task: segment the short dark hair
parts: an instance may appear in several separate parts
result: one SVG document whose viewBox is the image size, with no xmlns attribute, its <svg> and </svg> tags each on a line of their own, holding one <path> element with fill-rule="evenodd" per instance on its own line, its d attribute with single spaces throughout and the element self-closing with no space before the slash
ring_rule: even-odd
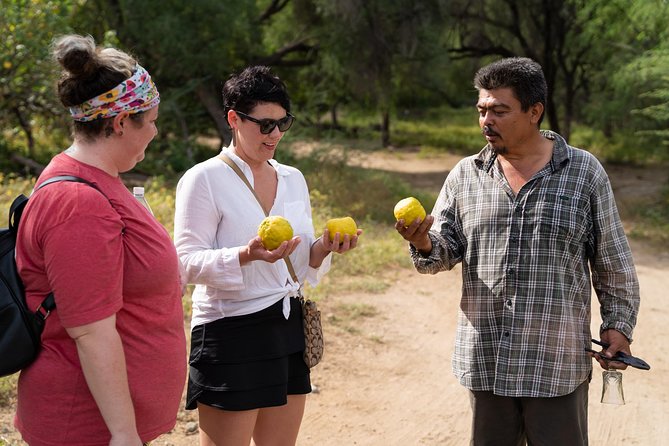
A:
<svg viewBox="0 0 669 446">
<path fill-rule="evenodd" d="M 481 68 L 474 77 L 474 85 L 477 90 L 493 90 L 503 88 L 511 88 L 515 96 L 519 101 L 524 112 L 537 103 L 541 103 L 545 110 L 547 94 L 547 84 L 541 66 L 532 59 L 523 57 L 513 57 L 499 60 Z M 543 112 L 539 122 L 540 125 L 544 115 Z"/>
<path fill-rule="evenodd" d="M 232 109 L 245 113 L 250 113 L 255 106 L 260 103 L 274 103 L 278 104 L 284 108 L 286 112 L 290 112 L 290 101 L 285 84 L 276 75 L 272 74 L 269 67 L 263 66 L 253 66 L 245 68 L 241 73 L 231 75 L 224 85 L 222 92 L 225 114 L 227 120 L 227 112 Z"/>
</svg>

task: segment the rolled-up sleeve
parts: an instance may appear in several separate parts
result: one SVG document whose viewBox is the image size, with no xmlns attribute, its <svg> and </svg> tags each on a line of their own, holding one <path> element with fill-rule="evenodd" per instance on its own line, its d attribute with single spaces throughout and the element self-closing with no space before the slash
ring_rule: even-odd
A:
<svg viewBox="0 0 669 446">
<path fill-rule="evenodd" d="M 445 182 L 441 190 L 431 214 L 435 219 L 428 235 L 431 241 L 432 247 L 431 252 L 427 255 L 422 255 L 413 245 L 409 245 L 411 258 L 417 271 L 424 274 L 435 274 L 441 271 L 450 270 L 463 259 L 456 234 L 458 227 L 456 193 L 453 178 L 460 172 L 459 165 Z"/>
<path fill-rule="evenodd" d="M 593 287 L 599 299 L 602 322 L 600 330 L 615 329 L 631 340 L 633 328 L 636 324 L 640 301 L 639 284 L 630 248 L 621 223 L 610 184 L 605 174 L 592 196 L 592 206 L 594 243 L 593 254 L 591 259 Z"/>
</svg>

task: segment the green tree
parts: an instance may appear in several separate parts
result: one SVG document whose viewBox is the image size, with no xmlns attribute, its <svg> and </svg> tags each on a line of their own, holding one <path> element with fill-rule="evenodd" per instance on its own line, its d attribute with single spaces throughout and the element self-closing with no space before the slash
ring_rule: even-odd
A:
<svg viewBox="0 0 669 446">
<path fill-rule="evenodd" d="M 641 137 L 641 145 L 647 154 L 657 155 L 661 158 L 666 159 L 669 152 L 669 48 L 657 48 L 640 55 L 620 70 L 616 75 L 617 85 L 619 92 L 626 88 L 640 93 L 624 109 L 634 121 L 635 136 Z"/>
<path fill-rule="evenodd" d="M 438 34 L 433 31 L 439 26 L 438 1 L 424 0 L 395 0 L 391 1 L 375 0 L 314 0 L 312 10 L 317 17 L 317 21 L 310 15 L 311 31 L 316 35 L 320 49 L 318 72 L 312 71 L 312 79 L 321 79 L 313 87 L 331 107 L 341 102 L 354 102 L 379 113 L 380 117 L 381 142 L 384 147 L 390 145 L 390 117 L 403 86 L 408 81 L 416 81 L 420 78 L 425 65 L 439 50 L 430 38 Z"/>
<path fill-rule="evenodd" d="M 237 2 L 229 0 L 203 0 L 196 2 L 186 2 L 175 0 L 89 0 L 80 3 L 76 13 L 78 20 L 74 28 L 81 33 L 92 33 L 98 41 L 108 40 L 111 33 L 118 45 L 136 55 L 151 73 L 161 92 L 161 127 L 169 137 L 179 136 L 189 144 L 193 134 L 205 131 L 208 127 L 198 124 L 204 120 L 212 126 L 222 138 L 226 136 L 227 128 L 220 106 L 220 80 L 237 67 L 242 66 L 252 44 L 253 29 L 252 24 L 257 11 L 254 2 Z"/>
<path fill-rule="evenodd" d="M 89 0 L 83 3 L 77 15 L 82 18 L 82 31 L 93 28 L 98 33 L 113 31 L 121 45 L 136 54 L 152 73 L 163 97 L 161 108 L 161 126 L 170 137 L 179 136 L 188 148 L 195 133 L 208 133 L 212 126 L 224 144 L 230 141 L 230 135 L 221 102 L 221 86 L 230 74 L 252 64 L 265 64 L 273 66 L 298 65 L 301 55 L 309 53 L 310 47 L 302 41 L 275 42 L 269 47 L 265 34 L 275 18 L 284 14 L 289 0 L 236 1 L 232 0 L 200 0 L 196 2 L 184 2 L 180 0 Z"/>
<path fill-rule="evenodd" d="M 20 0 L 0 0 L 0 28 L 3 34 L 0 43 L 0 124 L 7 129 L 19 129 L 25 137 L 28 157 L 35 158 L 37 152 L 34 123 L 37 116 L 48 120 L 62 114 L 62 110 L 53 91 L 53 86 L 57 77 L 56 68 L 50 57 L 50 44 L 54 36 L 68 30 L 67 23 L 70 1 Z"/>
<path fill-rule="evenodd" d="M 595 87 L 604 86 L 613 64 L 621 65 L 625 63 L 648 42 L 638 36 L 657 26 L 637 22 L 630 26 L 630 13 L 645 1 L 613 0 L 482 0 L 478 2 L 455 0 L 451 11 L 458 34 L 458 41 L 450 50 L 454 57 L 470 57 L 481 58 L 517 56 L 527 56 L 540 63 L 544 70 L 549 88 L 547 108 L 547 117 L 551 127 L 569 138 L 572 122 L 579 117 L 579 111 L 585 108 Z"/>
<path fill-rule="evenodd" d="M 669 30 L 666 25 L 669 21 L 669 3 L 662 0 L 633 0 L 621 14 L 625 19 L 614 22 L 604 19 L 610 38 L 614 39 L 622 34 L 629 36 L 626 41 L 614 41 L 615 52 L 599 72 L 593 72 L 587 96 L 589 100 L 584 110 L 587 121 L 602 129 L 609 138 L 615 134 L 632 134 L 636 140 L 634 146 L 641 148 L 644 154 L 667 155 L 667 149 L 661 142 L 667 140 L 667 129 L 669 125 L 667 100 L 669 64 Z"/>
</svg>

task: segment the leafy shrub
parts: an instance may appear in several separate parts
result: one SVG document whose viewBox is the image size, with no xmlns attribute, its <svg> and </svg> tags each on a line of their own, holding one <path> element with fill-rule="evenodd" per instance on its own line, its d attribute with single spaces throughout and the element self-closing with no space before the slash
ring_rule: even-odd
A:
<svg viewBox="0 0 669 446">
<path fill-rule="evenodd" d="M 13 402 L 16 397 L 16 386 L 18 378 L 18 374 L 14 374 L 9 376 L 0 378 L 0 408 L 10 406 Z"/>
<path fill-rule="evenodd" d="M 485 141 L 481 135 L 477 122 L 477 116 L 475 108 L 457 109 L 446 107 L 424 109 L 413 111 L 408 110 L 398 117 L 391 129 L 392 133 L 391 138 L 395 146 L 428 146 L 435 150 L 467 154 L 476 153 L 485 145 Z"/>
<path fill-rule="evenodd" d="M 393 207 L 401 199 L 412 195 L 419 199 L 427 209 L 431 209 L 436 197 L 424 192 L 412 190 L 408 184 L 390 173 L 346 165 L 346 159 L 349 154 L 346 150 L 335 149 L 327 145 L 320 145 L 307 156 L 295 159 L 295 165 L 304 173 L 310 188 L 312 207 L 329 218 L 334 218 L 350 215 L 357 221 L 369 220 L 375 222 L 394 223 Z"/>
</svg>

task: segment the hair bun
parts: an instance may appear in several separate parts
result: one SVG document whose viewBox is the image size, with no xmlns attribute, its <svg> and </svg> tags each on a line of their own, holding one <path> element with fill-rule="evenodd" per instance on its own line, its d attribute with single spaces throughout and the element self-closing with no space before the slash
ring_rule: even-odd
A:
<svg viewBox="0 0 669 446">
<path fill-rule="evenodd" d="M 75 77 L 87 77 L 93 74 L 99 69 L 100 63 L 96 49 L 95 41 L 91 36 L 67 35 L 55 40 L 53 52 L 55 58 L 61 66 Z"/>
</svg>

